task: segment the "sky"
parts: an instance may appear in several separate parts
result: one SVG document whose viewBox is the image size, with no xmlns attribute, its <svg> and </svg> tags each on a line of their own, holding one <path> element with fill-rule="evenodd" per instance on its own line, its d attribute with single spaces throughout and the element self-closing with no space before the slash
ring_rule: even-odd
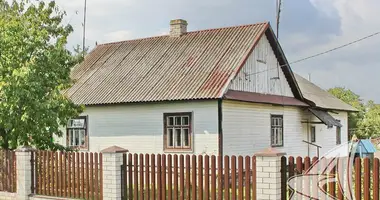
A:
<svg viewBox="0 0 380 200">
<path fill-rule="evenodd" d="M 269 21 L 275 30 L 276 0 L 106 0 L 87 0 L 86 44 L 92 48 L 97 44 L 167 34 L 170 20 L 180 18 L 188 20 L 188 31 L 258 23 Z M 380 20 L 377 20 L 380 0 L 283 0 L 279 33 L 279 40 L 287 58 L 290 62 L 316 54 L 353 41 L 380 31 Z M 290 65 L 293 71 L 307 78 L 309 74 L 312 82 L 325 89 L 338 86 L 350 89 L 361 96 L 364 101 L 373 100 L 380 104 L 380 60 L 380 35 L 371 38 L 339 50 L 298 63 Z M 70 23 L 74 28 L 74 33 L 69 37 L 68 49 L 82 43 L 82 28 L 84 0 L 56 0 L 61 9 L 67 12 L 65 23 Z"/>
</svg>

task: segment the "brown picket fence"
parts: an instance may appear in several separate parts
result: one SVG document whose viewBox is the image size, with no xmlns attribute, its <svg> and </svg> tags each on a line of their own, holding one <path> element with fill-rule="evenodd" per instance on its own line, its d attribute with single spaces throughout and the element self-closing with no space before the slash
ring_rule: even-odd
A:
<svg viewBox="0 0 380 200">
<path fill-rule="evenodd" d="M 211 199 L 213 200 L 232 199 L 247 200 L 256 199 L 256 157 L 228 156 L 220 157 L 222 156 L 194 155 L 174 155 L 124 154 L 122 170 L 122 199 L 134 200 L 141 199 L 152 199 L 183 200 Z"/>
<path fill-rule="evenodd" d="M 15 193 L 17 184 L 16 181 L 17 181 L 16 176 L 16 160 L 15 153 L 14 151 L 6 150 L 0 150 L 0 191 L 7 192 Z"/>
<path fill-rule="evenodd" d="M 35 194 L 47 196 L 72 198 L 91 199 L 101 200 L 103 197 L 102 187 L 103 179 L 102 153 L 66 152 L 39 151 L 32 154 L 32 178 L 33 182 L 32 186 L 32 190 Z"/>
<path fill-rule="evenodd" d="M 293 158 L 295 157 L 282 157 L 281 162 L 281 180 L 282 182 L 281 199 L 285 200 L 288 199 L 298 191 L 298 195 L 303 196 L 303 198 L 318 197 L 318 199 L 327 199 L 327 197 L 332 197 L 341 200 L 346 199 L 350 196 L 354 196 L 356 200 L 379 200 L 379 159 L 362 158 L 355 158 L 352 164 L 345 161 L 348 160 L 340 160 L 353 165 L 352 175 L 349 176 L 349 175 L 342 165 L 332 165 L 336 167 L 333 167 L 329 174 L 321 173 L 329 163 L 335 163 L 337 158 L 323 158 L 319 159 L 316 157 L 312 158 L 308 157 L 303 158 L 301 157 Z M 322 193 L 319 189 L 318 181 L 328 177 L 335 179 L 335 182 L 330 182 L 321 186 L 323 191 Z M 351 176 L 351 186 L 338 184 L 341 180 L 347 183 L 350 176 Z M 288 183 L 289 178 L 296 176 L 304 177 Z M 354 191 L 353 194 L 345 194 L 344 191 L 348 192 L 347 187 L 351 187 Z M 342 167 L 341 169 L 337 170 L 338 167 Z"/>
</svg>

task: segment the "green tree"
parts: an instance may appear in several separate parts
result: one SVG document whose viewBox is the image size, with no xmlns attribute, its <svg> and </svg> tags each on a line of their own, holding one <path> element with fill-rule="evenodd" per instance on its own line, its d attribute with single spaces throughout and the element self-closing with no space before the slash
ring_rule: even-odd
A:
<svg viewBox="0 0 380 200">
<path fill-rule="evenodd" d="M 373 101 L 369 101 L 367 104 L 366 112 L 364 116 L 363 120 L 360 121 L 358 125 L 357 134 L 361 136 L 366 138 L 373 137 L 380 137 L 380 105 L 376 105 Z"/>
<path fill-rule="evenodd" d="M 328 92 L 350 105 L 358 110 L 358 112 L 353 112 L 349 114 L 348 119 L 348 128 L 351 129 L 355 129 L 358 127 L 358 123 L 363 119 L 365 112 L 365 106 L 360 98 L 360 96 L 356 94 L 352 91 L 343 87 L 336 87 L 328 90 Z"/>
<path fill-rule="evenodd" d="M 68 119 L 78 116 L 84 107 L 76 105 L 62 94 L 71 85 L 70 75 L 71 68 L 77 64 L 78 56 L 73 55 L 65 47 L 67 43 L 67 38 L 73 30 L 71 26 L 61 24 L 65 13 L 59 10 L 54 1 L 47 3 L 43 1 L 14 0 L 10 3 L 6 0 L 0 0 L 0 146 L 5 149 L 13 149 L 20 145 L 32 145 L 41 149 L 64 149 L 64 147 L 52 142 L 53 135 L 63 136 L 59 128 L 66 125 Z"/>
</svg>

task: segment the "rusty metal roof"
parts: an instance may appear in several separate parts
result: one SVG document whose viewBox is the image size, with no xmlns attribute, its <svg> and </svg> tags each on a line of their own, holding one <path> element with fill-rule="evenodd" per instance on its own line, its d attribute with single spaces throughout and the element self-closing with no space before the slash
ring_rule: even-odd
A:
<svg viewBox="0 0 380 200">
<path fill-rule="evenodd" d="M 74 68 L 71 75 L 76 83 L 65 93 L 77 104 L 90 105 L 135 102 L 143 102 L 173 100 L 208 99 L 221 98 L 228 83 L 235 75 L 253 49 L 257 42 L 269 27 L 269 23 L 259 23 L 257 24 L 190 32 L 180 37 L 161 36 L 99 45 L 85 58 L 84 62 Z"/>
<path fill-rule="evenodd" d="M 238 91 L 232 90 L 228 90 L 226 94 L 224 95 L 224 99 L 241 101 L 248 102 L 260 103 L 277 105 L 294 106 L 304 107 L 308 107 L 309 105 L 293 97 L 289 97 L 276 95 L 265 94 L 249 92 Z"/>
<path fill-rule="evenodd" d="M 316 107 L 333 110 L 353 111 L 357 111 L 358 110 L 354 108 L 348 104 L 337 98 L 328 92 L 319 87 L 301 76 L 297 74 L 294 74 L 295 76 L 304 98 L 314 103 Z"/>
</svg>

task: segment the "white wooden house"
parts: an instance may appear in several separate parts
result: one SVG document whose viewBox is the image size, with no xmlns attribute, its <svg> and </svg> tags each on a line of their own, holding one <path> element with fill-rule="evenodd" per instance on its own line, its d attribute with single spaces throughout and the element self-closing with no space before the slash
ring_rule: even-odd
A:
<svg viewBox="0 0 380 200">
<path fill-rule="evenodd" d="M 341 141 L 347 140 L 347 112 L 355 109 L 336 99 L 338 104 L 331 107 L 313 100 L 325 98 L 326 92 L 314 85 L 311 92 L 324 93 L 321 97 L 309 94 L 311 83 L 294 75 L 269 24 L 265 23 L 215 29 L 187 32 L 187 22 L 183 20 L 172 20 L 169 35 L 98 45 L 72 73 L 72 78 L 77 81 L 66 93 L 75 103 L 87 106 L 81 118 L 71 120 L 65 131 L 66 136 L 57 140 L 62 144 L 76 147 L 82 150 L 97 151 L 115 145 L 122 147 L 133 153 L 184 153 L 226 155 L 251 155 L 258 151 L 271 146 L 292 155 L 316 155 L 316 148 L 306 142 L 314 143 L 322 147 L 321 152 L 333 147 Z M 330 115 L 327 111 L 335 111 Z"/>
</svg>

